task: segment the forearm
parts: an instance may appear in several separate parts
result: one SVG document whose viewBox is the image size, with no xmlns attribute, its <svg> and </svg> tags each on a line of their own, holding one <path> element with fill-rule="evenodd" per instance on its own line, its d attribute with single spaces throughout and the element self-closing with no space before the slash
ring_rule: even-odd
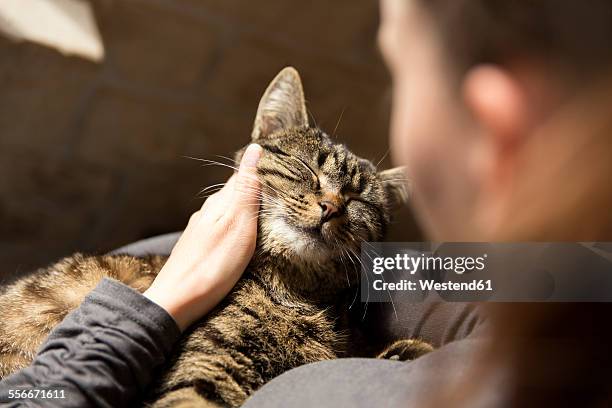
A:
<svg viewBox="0 0 612 408">
<path fill-rule="evenodd" d="M 163 309 L 137 292 L 118 282 L 105 279 L 85 299 L 81 306 L 66 317 L 64 321 L 54 329 L 39 351 L 31 365 L 0 382 L 0 403 L 23 406 L 24 400 L 9 400 L 8 396 L 10 389 L 49 389 L 64 390 L 64 399 L 39 399 L 30 402 L 36 406 L 80 407 L 85 406 L 114 407 L 131 405 L 143 392 L 151 380 L 153 372 L 168 356 L 174 343 L 180 335 L 177 325 Z"/>
</svg>

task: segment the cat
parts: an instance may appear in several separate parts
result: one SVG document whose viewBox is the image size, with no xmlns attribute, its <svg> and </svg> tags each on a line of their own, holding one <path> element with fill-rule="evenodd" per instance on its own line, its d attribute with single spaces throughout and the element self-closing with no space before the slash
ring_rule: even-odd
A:
<svg viewBox="0 0 612 408">
<path fill-rule="evenodd" d="M 231 292 L 217 307 L 185 332 L 171 359 L 161 371 L 150 391 L 147 403 L 154 407 L 187 406 L 239 406 L 256 390 L 272 378 L 290 369 L 307 363 L 367 353 L 349 328 L 347 312 L 358 282 L 359 251 L 362 242 L 382 239 L 393 208 L 407 200 L 408 192 L 401 168 L 378 172 L 372 163 L 358 157 L 317 128 L 309 125 L 300 75 L 293 67 L 286 67 L 273 79 L 260 101 L 250 139 L 264 148 L 256 169 L 262 188 L 256 252 L 243 275 Z M 28 365 L 51 329 L 79 304 L 104 276 L 116 279 L 142 292 L 147 289 L 167 259 L 158 255 L 139 258 L 126 255 L 87 256 L 75 254 L 46 269 L 42 269 L 10 285 L 0 296 L 0 308 L 5 316 L 0 322 L 0 378 Z M 410 359 L 432 350 L 428 344 L 416 339 L 398 340 L 378 355 L 383 358 Z M 236 154 L 236 163 L 240 161 L 243 149 Z"/>
</svg>

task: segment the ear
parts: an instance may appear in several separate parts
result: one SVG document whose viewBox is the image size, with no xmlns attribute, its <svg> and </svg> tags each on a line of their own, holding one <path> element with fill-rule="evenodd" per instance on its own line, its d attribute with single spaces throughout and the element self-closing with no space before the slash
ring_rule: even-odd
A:
<svg viewBox="0 0 612 408">
<path fill-rule="evenodd" d="M 506 69 L 492 65 L 482 65 L 472 68 L 467 74 L 463 83 L 463 97 L 466 105 L 477 122 L 485 132 L 489 142 L 499 151 L 512 146 L 521 141 L 533 119 L 528 104 L 525 87 L 516 75 Z"/>
<path fill-rule="evenodd" d="M 308 119 L 302 85 L 300 77 L 297 71 L 292 67 L 286 67 L 274 78 L 266 90 L 260 101 L 255 120 L 252 135 L 252 140 L 256 141 L 267 136 L 280 129 L 294 127 L 302 127 L 308 125 Z"/>
<path fill-rule="evenodd" d="M 406 177 L 404 167 L 398 167 L 382 171 L 378 173 L 378 177 L 382 181 L 388 200 L 389 206 L 394 209 L 399 207 L 407 203 L 410 193 L 410 185 Z"/>
<path fill-rule="evenodd" d="M 479 177 L 480 189 L 487 194 L 481 194 L 481 200 L 492 200 L 499 202 L 504 200 L 504 196 L 512 187 L 512 181 L 516 175 L 519 153 L 523 144 L 528 140 L 531 129 L 537 121 L 538 110 L 543 108 L 531 102 L 540 87 L 538 83 L 528 90 L 529 77 L 524 71 L 511 71 L 503 67 L 488 64 L 474 67 L 466 74 L 462 88 L 464 102 L 479 130 L 478 137 L 474 139 L 473 154 L 469 156 L 469 166 Z"/>
</svg>

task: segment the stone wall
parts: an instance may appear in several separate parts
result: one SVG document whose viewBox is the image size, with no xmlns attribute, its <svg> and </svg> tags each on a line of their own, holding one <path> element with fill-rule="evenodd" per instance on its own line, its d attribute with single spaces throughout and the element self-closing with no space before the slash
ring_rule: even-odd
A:
<svg viewBox="0 0 612 408">
<path fill-rule="evenodd" d="M 261 2 L 242 0 L 94 0 L 94 8 L 107 53 L 104 63 L 96 64 L 32 44 L 0 40 L 0 277 L 37 267 L 74 251 L 96 252 L 105 251 L 137 239 L 182 228 L 189 216 L 203 201 L 195 196 L 202 187 L 223 181 L 229 173 L 224 168 L 206 167 L 183 156 L 214 158 L 218 155 L 227 156 L 247 142 L 258 99 L 269 81 L 285 65 L 294 65 L 302 74 L 311 114 L 318 125 L 330 132 L 337 126 L 336 136 L 363 157 L 379 160 L 387 151 L 389 80 L 376 49 L 375 39 L 378 17 L 376 0 L 346 0 L 324 1 L 268 0 Z M 408 212 L 404 212 L 392 230 L 392 239 L 411 240 L 419 237 Z"/>
</svg>

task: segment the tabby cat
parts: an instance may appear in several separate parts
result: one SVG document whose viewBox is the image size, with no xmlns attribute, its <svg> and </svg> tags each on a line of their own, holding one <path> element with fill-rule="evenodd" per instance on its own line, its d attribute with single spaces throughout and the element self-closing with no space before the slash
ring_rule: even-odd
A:
<svg viewBox="0 0 612 408">
<path fill-rule="evenodd" d="M 171 360 L 160 372 L 149 399 L 152 406 L 240 406 L 248 396 L 272 378 L 294 367 L 312 362 L 359 354 L 356 339 L 351 337 L 346 315 L 359 275 L 357 265 L 361 242 L 382 239 L 393 206 L 406 200 L 407 193 L 401 168 L 378 172 L 372 163 L 356 156 L 319 129 L 309 126 L 300 77 L 295 69 L 289 67 L 281 71 L 268 87 L 260 102 L 251 138 L 264 148 L 257 167 L 262 193 L 256 254 L 234 289 L 214 310 L 185 332 Z M 104 276 L 116 279 L 142 292 L 148 287 L 164 263 L 165 258 L 157 256 L 138 258 L 125 255 L 84 256 L 76 254 L 24 278 L 9 286 L 0 297 L 0 308 L 4 315 L 0 323 L 0 378 L 28 364 L 51 329 L 65 317 Z M 396 342 L 380 355 L 395 358 L 410 358 L 429 350 L 429 346 L 415 339 Z"/>
</svg>

